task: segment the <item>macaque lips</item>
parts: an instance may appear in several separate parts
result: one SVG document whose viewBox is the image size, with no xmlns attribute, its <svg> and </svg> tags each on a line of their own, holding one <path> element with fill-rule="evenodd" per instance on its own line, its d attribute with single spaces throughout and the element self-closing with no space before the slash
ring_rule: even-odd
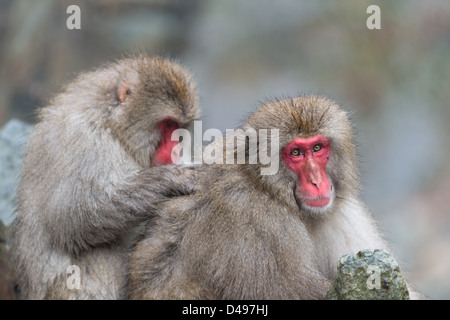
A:
<svg viewBox="0 0 450 320">
<path fill-rule="evenodd" d="M 302 199 L 303 202 L 307 205 L 311 207 L 323 207 L 329 204 L 331 200 L 330 197 L 320 197 L 322 198 L 310 199 Z"/>
<path fill-rule="evenodd" d="M 283 159 L 287 166 L 295 172 L 298 178 L 297 193 L 298 191 L 301 201 L 306 205 L 312 207 L 324 207 L 330 203 L 331 199 L 332 190 L 330 181 L 326 172 L 326 167 L 330 152 L 330 147 L 328 139 L 321 135 L 317 135 L 312 137 L 295 139 L 288 144 L 283 151 Z"/>
<path fill-rule="evenodd" d="M 167 118 L 160 122 L 159 127 L 161 134 L 161 141 L 158 148 L 155 152 L 155 158 L 154 156 L 153 166 L 172 164 L 179 159 L 179 153 L 176 149 L 179 142 L 177 141 L 172 141 L 171 138 L 173 132 L 180 127 L 178 123 L 174 120 L 170 118 Z"/>
</svg>

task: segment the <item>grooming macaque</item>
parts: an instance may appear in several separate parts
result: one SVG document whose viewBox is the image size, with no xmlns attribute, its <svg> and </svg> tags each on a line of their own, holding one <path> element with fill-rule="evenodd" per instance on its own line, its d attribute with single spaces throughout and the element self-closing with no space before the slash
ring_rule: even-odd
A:
<svg viewBox="0 0 450 320">
<path fill-rule="evenodd" d="M 262 175 L 262 164 L 228 164 L 206 166 L 207 178 L 202 180 L 203 188 L 187 197 L 174 198 L 160 204 L 158 214 L 148 222 L 146 229 L 135 246 L 130 260 L 127 296 L 133 299 L 318 299 L 324 297 L 331 281 L 335 277 L 338 258 L 345 254 L 355 253 L 364 248 L 387 248 L 370 213 L 358 199 L 358 175 L 352 129 L 346 113 L 333 101 L 315 95 L 290 99 L 271 101 L 259 107 L 243 125 L 243 129 L 279 129 L 279 144 L 270 141 L 265 145 L 278 146 L 279 170 L 273 174 Z M 246 155 L 258 153 L 246 144 Z M 256 148 L 260 148 L 263 141 L 258 141 Z"/>
<path fill-rule="evenodd" d="M 151 216 L 156 203 L 173 195 L 188 194 L 195 189 L 197 178 L 194 170 L 173 165 L 159 166 L 172 163 L 172 159 L 177 159 L 175 141 L 170 141 L 173 130 L 189 126 L 199 115 L 196 85 L 187 70 L 173 61 L 156 57 L 139 56 L 123 59 L 99 69 L 81 75 L 52 100 L 50 105 L 40 110 L 39 119 L 30 138 L 17 196 L 18 202 L 17 217 L 14 224 L 13 263 L 21 296 L 30 299 L 112 299 L 121 298 L 125 276 L 126 254 L 136 227 Z M 79 275 L 79 285 L 74 287 L 68 278 Z"/>
</svg>

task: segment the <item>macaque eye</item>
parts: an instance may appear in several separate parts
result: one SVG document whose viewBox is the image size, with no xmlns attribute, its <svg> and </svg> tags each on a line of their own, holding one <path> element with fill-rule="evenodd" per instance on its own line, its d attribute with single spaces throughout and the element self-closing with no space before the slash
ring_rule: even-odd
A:
<svg viewBox="0 0 450 320">
<path fill-rule="evenodd" d="M 302 154 L 299 149 L 294 149 L 291 151 L 291 155 L 296 157 L 302 155 Z"/>
<path fill-rule="evenodd" d="M 313 146 L 313 151 L 316 152 L 320 151 L 322 148 L 323 147 L 319 144 L 317 144 Z"/>
</svg>

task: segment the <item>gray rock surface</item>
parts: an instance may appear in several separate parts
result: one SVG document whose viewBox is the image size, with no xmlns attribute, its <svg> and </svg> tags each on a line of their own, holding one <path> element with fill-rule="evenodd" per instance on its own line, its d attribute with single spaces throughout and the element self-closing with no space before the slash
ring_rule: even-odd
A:
<svg viewBox="0 0 450 320">
<path fill-rule="evenodd" d="M 0 221 L 2 221 L 4 225 L 8 226 L 12 223 L 15 206 L 14 198 L 20 174 L 20 170 L 22 162 L 22 157 L 25 150 L 25 145 L 32 127 L 31 125 L 16 119 L 11 119 L 0 131 Z"/>
<path fill-rule="evenodd" d="M 14 282 L 12 272 L 12 268 L 9 264 L 9 251 L 10 231 L 9 227 L 14 219 L 14 212 L 16 205 L 15 200 L 15 194 L 19 179 L 22 161 L 22 157 L 25 151 L 25 145 L 32 127 L 31 125 L 19 120 L 13 119 L 8 122 L 4 127 L 0 129 L 0 300 L 8 300 L 17 298 L 14 288 Z"/>
<path fill-rule="evenodd" d="M 409 300 L 409 293 L 404 279 L 400 271 L 399 265 L 396 261 L 386 250 L 378 249 L 369 249 L 360 251 L 356 254 L 351 254 L 341 257 L 338 262 L 338 272 L 337 277 L 331 286 L 326 296 L 327 300 Z"/>
</svg>

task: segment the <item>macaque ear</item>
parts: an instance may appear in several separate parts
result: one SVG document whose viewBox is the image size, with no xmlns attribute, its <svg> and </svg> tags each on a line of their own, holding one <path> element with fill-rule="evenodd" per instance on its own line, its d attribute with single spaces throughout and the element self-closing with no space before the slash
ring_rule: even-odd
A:
<svg viewBox="0 0 450 320">
<path fill-rule="evenodd" d="M 120 102 L 124 102 L 129 94 L 131 93 L 130 84 L 130 82 L 129 81 L 125 81 L 119 86 L 118 91 L 118 97 L 120 101 Z"/>
</svg>

